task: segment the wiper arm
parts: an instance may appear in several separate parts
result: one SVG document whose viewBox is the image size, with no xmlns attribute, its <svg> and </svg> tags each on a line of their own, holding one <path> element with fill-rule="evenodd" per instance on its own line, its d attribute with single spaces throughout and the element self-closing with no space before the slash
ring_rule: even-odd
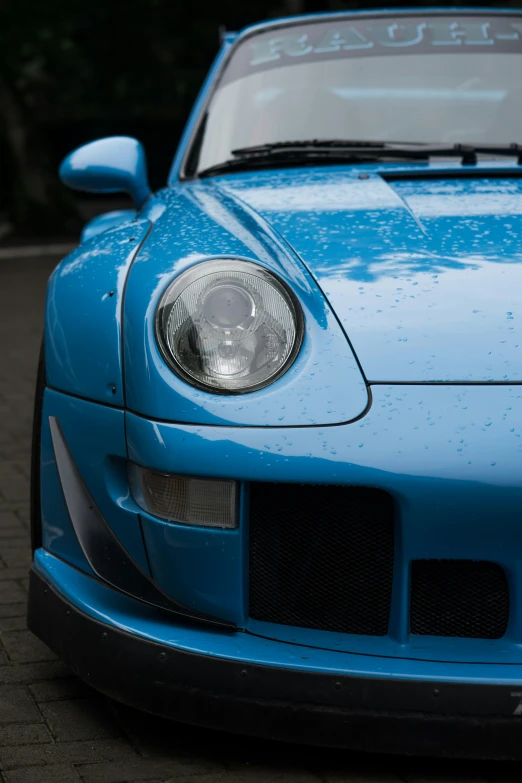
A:
<svg viewBox="0 0 522 783">
<path fill-rule="evenodd" d="M 198 172 L 198 177 L 207 177 L 217 174 L 262 167 L 268 167 L 276 164 L 288 166 L 296 165 L 304 160 L 311 162 L 345 163 L 350 162 L 368 163 L 375 162 L 384 158 L 414 160 L 425 160 L 431 157 L 460 157 L 464 166 L 477 164 L 477 154 L 488 154 L 516 156 L 518 164 L 522 164 L 522 145 L 517 144 L 495 145 L 437 144 L 406 142 L 390 142 L 330 139 L 307 140 L 276 142 L 231 150 L 234 157 Z"/>
<path fill-rule="evenodd" d="M 199 171 L 197 177 L 204 178 L 229 172 L 250 170 L 257 168 L 271 167 L 275 165 L 286 166 L 300 165 L 305 161 L 309 163 L 315 162 L 320 163 L 340 164 L 350 162 L 376 162 L 379 158 L 372 152 L 367 151 L 331 150 L 324 149 L 310 150 L 300 150 L 285 149 L 283 150 L 262 152 L 229 159 Z"/>
<path fill-rule="evenodd" d="M 522 165 L 522 145 L 515 143 L 509 143 L 511 144 L 495 145 L 453 145 L 457 148 L 466 148 L 471 154 L 475 153 L 475 163 L 477 154 L 485 154 L 500 155 L 512 157 L 517 157 L 517 163 Z"/>
<path fill-rule="evenodd" d="M 357 140 L 333 139 L 312 139 L 310 140 L 291 140 L 260 144 L 232 150 L 232 155 L 239 156 L 283 150 L 292 149 L 328 149 L 361 148 L 381 149 L 387 146 L 389 142 Z"/>
<path fill-rule="evenodd" d="M 478 145 L 457 143 L 453 144 L 435 144 L 418 142 L 397 142 L 375 141 L 332 139 L 313 139 L 311 140 L 287 141 L 270 143 L 232 150 L 232 155 L 241 158 L 252 156 L 282 153 L 286 151 L 295 150 L 307 151 L 332 150 L 353 154 L 372 152 L 379 157 L 390 156 L 418 158 L 422 159 L 432 156 L 456 156 L 461 157 L 464 164 L 475 164 L 477 160 L 477 154 L 494 154 L 510 156 L 517 156 L 519 165 L 522 161 L 522 145 L 515 143 L 500 145 Z"/>
<path fill-rule="evenodd" d="M 517 157 L 517 163 L 522 164 L 522 145 L 515 143 L 500 145 L 480 145 L 457 143 L 452 145 L 446 144 L 440 144 L 436 145 L 428 144 L 424 144 L 420 146 L 404 145 L 400 144 L 395 148 L 394 144 L 386 144 L 386 150 L 407 151 L 413 150 L 428 157 L 442 157 L 454 156 L 461 157 L 463 165 L 476 165 L 478 154 L 489 154 L 506 156 L 511 157 Z"/>
<path fill-rule="evenodd" d="M 383 153 L 388 143 L 377 141 L 349 140 L 339 139 L 312 139 L 310 140 L 294 140 L 260 144 L 232 150 L 233 158 L 221 162 L 198 172 L 198 177 L 203 178 L 233 171 L 267 167 L 275 163 L 288 166 L 294 165 L 305 159 L 309 162 L 316 160 L 323 163 L 326 159 L 329 163 L 364 162 L 375 162 L 379 159 L 373 152 Z M 405 156 L 400 152 L 398 157 L 411 157 L 409 153 Z"/>
</svg>

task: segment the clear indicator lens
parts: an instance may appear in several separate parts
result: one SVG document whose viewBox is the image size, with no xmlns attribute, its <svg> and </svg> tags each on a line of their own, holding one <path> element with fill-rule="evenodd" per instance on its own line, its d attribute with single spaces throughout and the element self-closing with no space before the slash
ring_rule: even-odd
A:
<svg viewBox="0 0 522 783">
<path fill-rule="evenodd" d="M 262 268 L 250 263 L 233 261 L 228 262 L 216 261 L 203 264 L 193 268 L 181 276 L 169 287 L 160 304 L 157 323 L 158 338 L 168 361 L 174 369 L 200 386 L 218 391 L 234 393 L 260 388 L 278 377 L 295 357 L 301 341 L 300 312 L 293 298 L 278 279 Z"/>
<path fill-rule="evenodd" d="M 143 468 L 134 464 L 129 464 L 129 475 L 131 491 L 137 504 L 148 513 L 166 520 L 183 524 L 197 525 L 210 527 L 233 528 L 237 527 L 237 482 L 233 481 L 193 478 L 162 473 Z"/>
</svg>

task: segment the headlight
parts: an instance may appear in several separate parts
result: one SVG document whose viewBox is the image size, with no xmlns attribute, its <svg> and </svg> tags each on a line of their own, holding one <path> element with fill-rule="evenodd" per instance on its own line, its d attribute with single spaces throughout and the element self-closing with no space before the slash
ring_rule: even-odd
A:
<svg viewBox="0 0 522 783">
<path fill-rule="evenodd" d="M 303 316 L 299 305 L 294 296 L 278 278 L 263 268 L 249 262 L 215 260 L 196 265 L 179 276 L 167 289 L 159 304 L 156 320 L 157 339 L 166 361 L 175 372 L 194 385 L 210 391 L 233 394 L 253 391 L 269 384 L 286 371 L 295 358 L 301 345 L 303 330 Z"/>
</svg>

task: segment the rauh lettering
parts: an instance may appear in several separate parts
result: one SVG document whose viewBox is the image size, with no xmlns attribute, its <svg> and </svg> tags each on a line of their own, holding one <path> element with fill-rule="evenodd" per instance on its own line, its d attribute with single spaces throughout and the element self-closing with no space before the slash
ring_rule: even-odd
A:
<svg viewBox="0 0 522 783">
<path fill-rule="evenodd" d="M 330 28 L 319 36 L 316 28 L 313 41 L 311 35 L 302 31 L 260 38 L 251 42 L 252 57 L 249 64 L 253 67 L 286 59 L 296 60 L 315 55 L 322 55 L 344 51 L 375 50 L 367 53 L 375 54 L 381 49 L 413 48 L 420 45 L 431 47 L 454 47 L 483 46 L 492 47 L 503 42 L 520 40 L 522 24 L 506 20 L 498 30 L 493 30 L 490 22 L 483 19 L 468 19 L 460 20 L 442 18 L 428 22 L 404 21 L 390 23 L 366 22 Z"/>
</svg>

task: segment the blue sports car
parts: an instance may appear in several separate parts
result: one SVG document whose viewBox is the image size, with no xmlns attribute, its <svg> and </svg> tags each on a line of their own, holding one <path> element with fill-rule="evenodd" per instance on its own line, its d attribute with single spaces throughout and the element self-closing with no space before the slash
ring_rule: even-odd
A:
<svg viewBox="0 0 522 783">
<path fill-rule="evenodd" d="M 72 152 L 61 165 L 61 180 L 73 188 L 94 192 L 128 191 L 136 208 L 104 214 L 86 225 L 79 246 L 59 264 L 49 280 L 35 411 L 32 490 L 33 559 L 28 626 L 86 681 L 117 700 L 159 715 L 234 731 L 324 745 L 462 755 L 522 757 L 522 144 L 522 14 L 515 11 L 447 10 L 312 15 L 273 21 L 223 36 L 221 49 L 190 118 L 165 188 L 151 195 L 142 146 L 128 137 L 100 139 Z"/>
</svg>

